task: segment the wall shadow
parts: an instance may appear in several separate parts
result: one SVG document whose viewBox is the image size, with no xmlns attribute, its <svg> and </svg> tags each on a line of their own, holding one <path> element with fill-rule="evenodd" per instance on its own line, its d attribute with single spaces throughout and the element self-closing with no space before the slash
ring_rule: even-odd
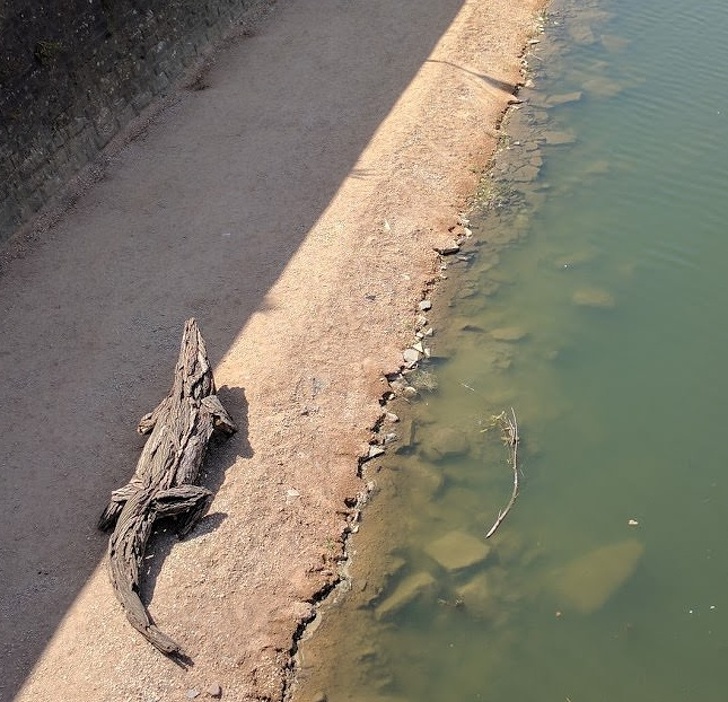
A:
<svg viewBox="0 0 728 702">
<path fill-rule="evenodd" d="M 42 242 L 8 265 L 0 278 L 0 373 L 4 389 L 0 406 L 0 636 L 0 701 L 13 700 L 77 595 L 104 556 L 108 538 L 94 527 L 111 490 L 128 481 L 145 439 L 136 435 L 136 423 L 168 390 L 185 318 L 198 317 L 214 365 L 223 356 L 252 313 L 264 307 L 266 294 L 352 169 L 365 146 L 459 11 L 463 0 L 350 3 L 338 0 L 317 3 L 283 2 L 274 19 L 257 35 L 228 46 L 207 78 L 207 89 L 189 93 L 112 163 L 103 180 L 83 196 Z M 250 449 L 239 436 L 211 454 L 224 467 Z M 222 394 L 236 420 L 247 414 L 244 395 L 231 388 Z"/>
</svg>

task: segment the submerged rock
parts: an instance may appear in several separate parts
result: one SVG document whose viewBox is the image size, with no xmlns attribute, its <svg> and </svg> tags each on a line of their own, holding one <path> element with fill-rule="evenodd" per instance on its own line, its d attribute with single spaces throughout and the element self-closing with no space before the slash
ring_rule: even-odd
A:
<svg viewBox="0 0 728 702">
<path fill-rule="evenodd" d="M 583 288 L 576 291 L 572 296 L 572 302 L 578 306 L 606 309 L 610 309 L 614 308 L 616 303 L 613 295 L 608 291 L 598 288 Z"/>
<path fill-rule="evenodd" d="M 629 44 L 629 40 L 620 36 L 608 34 L 604 34 L 601 38 L 602 45 L 610 52 L 619 52 L 625 49 Z"/>
<path fill-rule="evenodd" d="M 605 98 L 614 97 L 622 91 L 622 86 L 617 82 L 604 77 L 598 76 L 584 81 L 583 88 L 594 95 Z"/>
<path fill-rule="evenodd" d="M 552 575 L 552 588 L 559 598 L 562 607 L 572 607 L 580 613 L 589 614 L 601 608 L 634 573 L 644 551 L 643 545 L 635 539 L 628 539 L 621 542 L 602 547 L 577 559 Z"/>
<path fill-rule="evenodd" d="M 491 551 L 490 547 L 481 540 L 469 534 L 459 531 L 452 531 L 428 545 L 425 550 L 435 561 L 448 571 L 454 571 L 473 566 L 486 560 Z"/>
<path fill-rule="evenodd" d="M 517 342 L 523 340 L 528 336 L 528 332 L 520 326 L 509 326 L 507 327 L 502 327 L 491 330 L 490 334 L 492 338 L 498 341 L 511 342 Z"/>
<path fill-rule="evenodd" d="M 421 596 L 427 591 L 433 588 L 435 581 L 432 575 L 426 572 L 420 572 L 409 576 L 400 582 L 392 594 L 377 606 L 375 610 L 375 615 L 377 619 L 381 619 L 392 616 L 397 612 Z"/>
<path fill-rule="evenodd" d="M 420 502 L 424 508 L 430 506 L 432 501 L 442 491 L 445 481 L 445 479 L 442 473 L 431 466 L 420 462 L 416 460 L 411 460 L 402 466 L 407 473 L 410 479 L 407 485 L 408 494 L 414 503 Z"/>
<path fill-rule="evenodd" d="M 457 427 L 432 427 L 426 434 L 421 436 L 421 452 L 424 458 L 430 461 L 435 462 L 450 458 L 467 455 L 470 450 L 470 442 L 466 433 Z"/>
<path fill-rule="evenodd" d="M 532 164 L 528 164 L 522 166 L 514 171 L 510 176 L 513 181 L 519 183 L 528 183 L 533 181 L 539 176 L 539 167 Z"/>
<path fill-rule="evenodd" d="M 571 144 L 576 141 L 576 137 L 572 132 L 562 131 L 546 131 L 541 134 L 541 139 L 548 145 L 554 145 L 554 146 Z"/>
<path fill-rule="evenodd" d="M 481 573 L 456 590 L 456 594 L 461 601 L 468 612 L 477 617 L 485 619 L 492 619 L 497 613 L 498 605 L 497 598 L 493 591 L 493 587 L 487 574 Z"/>
<path fill-rule="evenodd" d="M 573 92 L 561 94 L 553 95 L 547 98 L 547 104 L 551 106 L 557 106 L 577 102 L 581 100 L 583 95 L 582 91 L 573 91 Z"/>
<path fill-rule="evenodd" d="M 586 264 L 592 263 L 598 256 L 597 251 L 591 248 L 582 249 L 573 251 L 568 254 L 554 258 L 554 265 L 559 269 L 567 269 Z"/>
</svg>

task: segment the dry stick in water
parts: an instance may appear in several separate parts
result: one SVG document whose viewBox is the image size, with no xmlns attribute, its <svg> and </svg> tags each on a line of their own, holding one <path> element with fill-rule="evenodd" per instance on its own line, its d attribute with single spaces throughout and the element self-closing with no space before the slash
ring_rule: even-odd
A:
<svg viewBox="0 0 728 702">
<path fill-rule="evenodd" d="M 511 452 L 511 462 L 513 473 L 513 488 L 510 500 L 504 509 L 500 511 L 496 520 L 486 535 L 486 540 L 494 535 L 501 524 L 505 519 L 517 499 L 519 488 L 519 474 L 517 458 L 517 452 L 519 440 L 518 427 L 516 415 L 514 410 L 511 406 L 511 417 L 508 417 L 504 411 L 496 420 L 499 421 L 503 434 L 503 438 Z"/>
</svg>

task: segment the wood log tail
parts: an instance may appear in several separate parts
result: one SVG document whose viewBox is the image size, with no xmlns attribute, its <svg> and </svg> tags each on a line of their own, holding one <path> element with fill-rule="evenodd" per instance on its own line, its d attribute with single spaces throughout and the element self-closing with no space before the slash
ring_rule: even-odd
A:
<svg viewBox="0 0 728 702">
<path fill-rule="evenodd" d="M 144 630 L 138 629 L 143 636 L 158 650 L 166 656 L 173 660 L 184 667 L 190 667 L 194 664 L 192 660 L 175 641 L 165 634 L 154 624 L 150 623 Z"/>
<path fill-rule="evenodd" d="M 166 656 L 183 666 L 192 666 L 193 661 L 174 640 L 159 629 L 150 618 L 143 606 L 138 596 L 134 592 L 133 596 L 139 601 L 139 605 L 145 616 L 141 620 L 135 616 L 139 611 L 139 607 L 134 607 L 130 608 L 128 602 L 123 606 L 127 611 L 127 618 L 133 627 L 146 638 L 149 643 Z"/>
<path fill-rule="evenodd" d="M 131 625 L 159 651 L 182 666 L 192 666 L 192 660 L 174 640 L 159 629 L 151 618 L 140 598 L 137 585 L 129 579 L 129 573 L 121 571 L 117 564 L 111 562 L 111 577 L 116 596 L 122 606 Z"/>
</svg>

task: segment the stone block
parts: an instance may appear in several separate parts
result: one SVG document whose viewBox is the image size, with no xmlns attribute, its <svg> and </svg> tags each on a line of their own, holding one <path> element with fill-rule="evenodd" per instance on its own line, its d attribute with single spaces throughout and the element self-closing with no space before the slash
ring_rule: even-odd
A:
<svg viewBox="0 0 728 702">
<path fill-rule="evenodd" d="M 491 547 L 482 540 L 461 531 L 452 531 L 432 542 L 425 549 L 427 554 L 446 570 L 455 571 L 470 567 L 485 561 L 491 553 Z"/>
<path fill-rule="evenodd" d="M 435 581 L 432 575 L 426 572 L 420 572 L 409 576 L 400 582 L 392 594 L 379 604 L 375 610 L 375 615 L 377 619 L 383 619 L 393 616 L 399 611 L 417 599 L 428 591 L 434 588 Z"/>
<path fill-rule="evenodd" d="M 551 586 L 558 598 L 560 606 L 564 608 L 570 607 L 582 614 L 589 614 L 601 608 L 633 574 L 642 556 L 644 549 L 643 545 L 635 539 L 627 540 L 599 548 L 573 561 L 554 573 L 551 578 Z"/>
</svg>

